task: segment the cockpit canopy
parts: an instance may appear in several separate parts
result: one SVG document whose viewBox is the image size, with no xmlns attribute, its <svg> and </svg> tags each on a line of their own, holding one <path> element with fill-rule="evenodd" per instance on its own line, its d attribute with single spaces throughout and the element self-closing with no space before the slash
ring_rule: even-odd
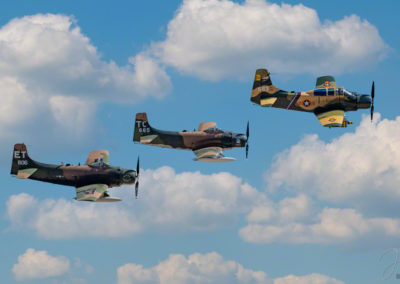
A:
<svg viewBox="0 0 400 284">
<path fill-rule="evenodd" d="M 109 165 L 101 158 L 96 158 L 90 165 L 90 166 L 97 167 L 108 167 Z"/>
<path fill-rule="evenodd" d="M 343 89 L 344 95 L 346 97 L 352 100 L 356 100 L 357 99 L 357 95 L 353 92 L 351 92 L 345 89 Z"/>
<path fill-rule="evenodd" d="M 204 131 L 204 132 L 212 134 L 216 134 L 223 133 L 224 131 L 216 127 L 211 127 L 213 128 L 209 128 L 205 130 Z"/>
</svg>

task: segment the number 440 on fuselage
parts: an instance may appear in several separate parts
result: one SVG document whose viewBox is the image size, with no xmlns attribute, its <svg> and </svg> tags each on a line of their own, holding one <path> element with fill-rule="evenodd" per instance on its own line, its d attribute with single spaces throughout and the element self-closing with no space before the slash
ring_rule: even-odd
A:
<svg viewBox="0 0 400 284">
<path fill-rule="evenodd" d="M 269 71 L 265 69 L 258 69 L 256 72 L 250 101 L 264 107 L 270 107 L 307 112 L 313 112 L 323 126 L 330 127 L 347 127 L 347 124 L 353 124 L 344 117 L 345 112 L 371 108 L 371 122 L 373 118 L 374 108 L 374 81 L 372 84 L 371 95 L 363 94 L 359 94 L 355 92 L 351 92 L 342 87 L 337 87 L 334 77 L 330 76 L 323 76 L 316 79 L 316 88 L 312 90 L 304 92 L 289 92 L 281 90 L 272 84 Z"/>
</svg>

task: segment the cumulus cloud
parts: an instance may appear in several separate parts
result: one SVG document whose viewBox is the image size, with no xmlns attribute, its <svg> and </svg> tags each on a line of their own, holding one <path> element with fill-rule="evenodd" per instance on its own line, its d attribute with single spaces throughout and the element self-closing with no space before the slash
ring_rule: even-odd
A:
<svg viewBox="0 0 400 284">
<path fill-rule="evenodd" d="M 222 256 L 215 252 L 204 254 L 196 253 L 191 255 L 186 258 L 184 255 L 176 254 L 170 255 L 167 260 L 162 261 L 156 266 L 149 268 L 144 268 L 142 265 L 131 263 L 126 264 L 118 268 L 117 272 L 118 280 L 118 284 L 140 283 L 155 284 L 165 284 L 174 283 L 178 284 L 195 283 L 244 283 L 248 284 L 252 283 L 257 284 L 289 284 L 296 283 L 319 284 L 342 284 L 342 282 L 324 275 L 318 274 L 312 274 L 304 276 L 298 276 L 290 275 L 282 278 L 270 279 L 264 271 L 256 271 L 244 268 L 241 264 L 234 261 L 224 260 Z"/>
<path fill-rule="evenodd" d="M 62 256 L 57 256 L 55 257 L 48 254 L 47 251 L 36 251 L 35 249 L 29 248 L 26 252 L 18 257 L 18 263 L 13 266 L 12 271 L 17 281 L 26 280 L 31 280 L 42 279 L 52 277 L 60 276 L 66 273 L 70 270 L 70 263 L 68 259 Z"/>
<path fill-rule="evenodd" d="M 91 204 L 80 204 L 62 199 L 56 200 L 48 199 L 41 201 L 25 193 L 11 196 L 7 202 L 7 212 L 14 229 L 21 230 L 27 229 L 35 231 L 41 237 L 48 239 L 60 239 L 98 237 L 104 237 L 108 238 L 132 235 L 141 231 L 141 226 L 133 214 L 130 214 L 128 210 L 124 210 L 114 206 L 102 207 Z"/>
<path fill-rule="evenodd" d="M 119 284 L 138 283 L 174 283 L 178 284 L 193 283 L 272 283 L 265 273 L 261 271 L 255 271 L 247 269 L 237 262 L 224 260 L 222 256 L 214 252 L 213 253 L 203 254 L 196 253 L 191 255 L 187 258 L 182 255 L 170 255 L 167 260 L 160 262 L 157 266 L 147 269 L 140 265 L 130 263 L 119 267 L 117 271 Z"/>
<path fill-rule="evenodd" d="M 0 73 L 18 77 L 30 86 L 30 90 L 34 93 L 39 90 L 48 94 L 60 93 L 73 96 L 87 96 L 101 100 L 128 102 L 134 102 L 149 95 L 156 96 L 162 96 L 169 90 L 170 84 L 168 76 L 151 58 L 143 53 L 131 58 L 128 65 L 121 67 L 112 61 L 108 62 L 104 61 L 97 49 L 83 33 L 73 17 L 63 15 L 47 14 L 38 14 L 14 19 L 0 29 Z"/>
<path fill-rule="evenodd" d="M 312 274 L 303 276 L 299 276 L 291 275 L 280 278 L 278 278 L 274 280 L 274 284 L 344 284 L 344 282 L 324 275 L 314 273 Z"/>
<path fill-rule="evenodd" d="M 11 196 L 7 202 L 7 213 L 13 229 L 20 230 L 33 230 L 38 235 L 44 238 L 57 239 L 99 237 L 109 238 L 130 236 L 146 230 L 167 231 L 171 232 L 182 231 L 210 231 L 234 224 L 238 221 L 240 215 L 250 210 L 253 205 L 266 200 L 266 196 L 250 186 L 234 175 L 225 172 L 209 175 L 204 175 L 199 172 L 186 172 L 177 174 L 171 167 L 163 167 L 158 169 L 143 171 L 141 177 L 141 188 L 148 189 L 140 192 L 140 200 L 133 200 L 133 187 L 125 187 L 112 190 L 111 195 L 124 198 L 123 202 L 116 204 L 93 204 L 66 200 L 62 199 L 56 200 L 49 199 L 39 200 L 26 193 Z M 71 195 L 75 194 L 71 190 Z"/>
<path fill-rule="evenodd" d="M 295 222 L 252 222 L 240 230 L 239 234 L 245 241 L 253 243 L 293 243 L 328 244 L 341 243 L 339 244 L 367 243 L 372 244 L 377 238 L 381 242 L 389 240 L 397 240 L 400 232 L 400 220 L 388 218 L 366 218 L 361 214 L 353 209 L 325 208 L 317 215 L 316 220 L 309 222 L 302 220 Z"/>
<path fill-rule="evenodd" d="M 266 200 L 262 203 L 255 204 L 247 215 L 246 219 L 250 222 L 267 222 L 272 220 L 285 223 L 287 222 L 299 220 L 305 220 L 314 213 L 313 203 L 311 199 L 303 194 L 301 194 L 295 197 L 290 197 L 283 199 L 279 202 L 275 203 L 269 200 Z"/>
<path fill-rule="evenodd" d="M 134 103 L 148 97 L 154 97 L 161 98 L 171 90 L 171 82 L 163 68 L 147 53 L 143 52 L 131 57 L 125 66 L 118 66 L 115 62 L 103 60 L 100 53 L 87 36 L 83 34 L 75 19 L 71 16 L 48 14 L 38 14 L 19 18 L 15 18 L 0 28 L 0 86 L 2 93 L 2 103 L 0 107 L 0 117 L 1 133 L 8 133 L 0 136 L 1 140 L 11 140 L 20 139 L 21 133 L 36 133 L 46 130 L 43 134 L 47 137 L 63 134 L 63 141 L 80 139 L 85 133 L 89 135 L 97 104 L 105 102 L 122 103 Z M 67 130 L 60 133 L 57 128 Z"/>
<path fill-rule="evenodd" d="M 169 23 L 165 41 L 152 44 L 152 52 L 158 56 L 161 61 L 177 69 L 182 72 L 210 80 L 218 80 L 222 78 L 248 78 L 258 67 L 267 67 L 274 72 L 295 74 L 307 72 L 316 73 L 325 73 L 327 69 L 336 74 L 346 72 L 361 70 L 368 64 L 375 64 L 385 56 L 387 47 L 375 26 L 355 15 L 347 16 L 337 21 L 328 20 L 321 22 L 316 11 L 301 4 L 295 5 L 283 4 L 279 5 L 262 0 L 249 0 L 239 3 L 226 0 L 184 0 L 175 16 Z"/>
<path fill-rule="evenodd" d="M 347 133 L 329 142 L 321 141 L 317 135 L 308 135 L 289 149 L 280 153 L 266 173 L 267 187 L 269 192 L 286 190 L 289 194 L 299 194 L 294 198 L 288 198 L 276 203 L 267 200 L 254 206 L 246 217 L 249 224 L 240 230 L 239 235 L 246 241 L 256 243 L 280 243 L 359 244 L 380 245 L 376 240 L 389 242 L 398 240 L 400 232 L 400 221 L 397 209 L 400 198 L 399 186 L 400 182 L 400 116 L 393 120 L 385 119 L 381 120 L 378 114 L 374 123 L 371 124 L 369 117 L 365 117 L 353 133 Z M 319 208 L 322 202 L 314 203 L 313 198 L 325 202 L 325 208 Z"/>
<path fill-rule="evenodd" d="M 381 120 L 377 114 L 374 124 L 370 122 L 369 118 L 365 116 L 360 124 L 353 133 L 347 133 L 329 142 L 325 142 L 319 139 L 317 135 L 308 135 L 289 149 L 277 155 L 276 159 L 266 174 L 268 189 L 273 191 L 279 188 L 293 192 L 300 192 L 314 196 L 321 200 L 332 202 L 338 204 L 355 206 L 365 214 L 381 214 L 385 216 L 399 217 L 397 208 L 400 198 L 400 116 L 393 120 L 385 119 Z"/>
<path fill-rule="evenodd" d="M 248 223 L 239 230 L 239 235 L 244 241 L 254 243 L 294 243 L 364 245 L 379 245 L 376 240 L 395 241 L 400 234 L 400 219 L 377 216 L 369 217 L 354 209 L 348 208 L 322 208 L 309 197 L 304 194 L 273 201 L 267 197 L 266 193 L 260 192 L 232 174 L 223 172 L 206 176 L 198 172 L 190 172 L 176 173 L 171 167 L 162 167 L 155 170 L 143 170 L 141 177 L 141 190 L 139 200 L 134 200 L 134 187 L 126 186 L 109 190 L 111 195 L 122 198 L 123 202 L 112 204 L 101 204 L 72 201 L 61 199 L 48 199 L 40 200 L 26 193 L 11 196 L 7 202 L 7 215 L 11 223 L 11 229 L 21 231 L 30 231 L 45 239 L 102 238 L 124 238 L 147 232 L 165 232 L 169 233 L 186 232 L 204 232 L 217 230 L 236 225 L 243 216 Z M 71 196 L 75 195 L 73 190 Z"/>
</svg>

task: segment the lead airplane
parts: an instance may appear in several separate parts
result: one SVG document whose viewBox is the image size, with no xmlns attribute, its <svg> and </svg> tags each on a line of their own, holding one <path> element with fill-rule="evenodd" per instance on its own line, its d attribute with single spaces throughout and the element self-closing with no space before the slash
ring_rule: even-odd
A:
<svg viewBox="0 0 400 284">
<path fill-rule="evenodd" d="M 105 150 L 99 150 L 90 152 L 85 165 L 77 165 L 65 164 L 58 165 L 46 164 L 35 161 L 30 158 L 25 144 L 15 144 L 13 154 L 11 170 L 11 174 L 16 176 L 19 179 L 29 179 L 56 184 L 71 186 L 76 187 L 76 195 L 75 199 L 79 201 L 106 202 L 111 202 L 120 201 L 120 199 L 110 197 L 107 191 L 110 187 L 120 186 L 124 184 L 135 184 L 135 196 L 138 197 L 139 177 L 139 160 L 138 158 L 136 171 L 113 166 L 109 166 L 109 152 Z"/>
<path fill-rule="evenodd" d="M 197 131 L 166 131 L 153 128 L 149 123 L 146 113 L 137 113 L 136 116 L 133 141 L 143 144 L 168 148 L 188 150 L 192 150 L 197 157 L 194 161 L 219 162 L 224 162 L 235 161 L 235 158 L 225 157 L 222 153 L 224 150 L 242 147 L 246 147 L 246 159 L 248 155 L 249 122 L 247 125 L 246 135 L 224 131 L 218 128 L 217 127 L 215 122 L 204 122 L 200 124 Z"/>
<path fill-rule="evenodd" d="M 374 91 L 375 93 L 374 81 L 372 84 L 371 95 L 363 94 L 359 94 L 355 92 L 351 92 L 342 87 L 338 87 L 333 76 L 326 76 L 318 77 L 316 81 L 316 88 L 309 91 L 303 92 L 288 92 L 280 89 L 273 85 L 268 70 L 259 68 L 256 72 L 251 96 L 250 100 L 254 103 L 264 107 L 270 107 L 314 113 L 322 125 L 326 127 L 347 127 L 348 124 L 354 124 L 345 118 L 345 112 L 371 108 L 370 114 L 372 122 L 374 111 Z"/>
</svg>

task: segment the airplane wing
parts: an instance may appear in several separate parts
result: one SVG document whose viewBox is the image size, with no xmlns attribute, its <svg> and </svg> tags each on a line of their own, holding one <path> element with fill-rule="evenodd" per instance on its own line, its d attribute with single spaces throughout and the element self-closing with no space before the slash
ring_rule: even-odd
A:
<svg viewBox="0 0 400 284">
<path fill-rule="evenodd" d="M 114 198 L 109 197 L 108 193 L 107 192 L 108 186 L 105 184 L 91 184 L 93 185 L 89 185 L 76 188 L 76 200 L 79 201 L 103 202 L 111 202 L 120 201 L 120 199 Z"/>
<path fill-rule="evenodd" d="M 316 81 L 316 89 L 323 88 L 329 88 L 336 87 L 336 83 L 334 77 L 332 76 L 320 76 L 322 77 L 318 77 Z"/>
<path fill-rule="evenodd" d="M 222 162 L 235 161 L 235 159 L 230 157 L 225 157 L 222 153 L 222 148 L 218 147 L 206 147 L 208 148 L 204 148 L 198 149 L 193 151 L 197 157 L 193 160 L 197 161 L 216 162 Z"/>
<path fill-rule="evenodd" d="M 316 115 L 322 126 L 331 127 L 341 127 L 343 126 L 344 116 L 344 111 L 342 110 L 330 110 L 328 111 L 322 112 L 317 114 L 316 112 Z"/>
<path fill-rule="evenodd" d="M 95 163 L 99 163 L 104 162 L 105 164 L 109 164 L 109 152 L 106 150 L 98 150 L 90 152 L 86 162 L 87 165 Z"/>
</svg>

